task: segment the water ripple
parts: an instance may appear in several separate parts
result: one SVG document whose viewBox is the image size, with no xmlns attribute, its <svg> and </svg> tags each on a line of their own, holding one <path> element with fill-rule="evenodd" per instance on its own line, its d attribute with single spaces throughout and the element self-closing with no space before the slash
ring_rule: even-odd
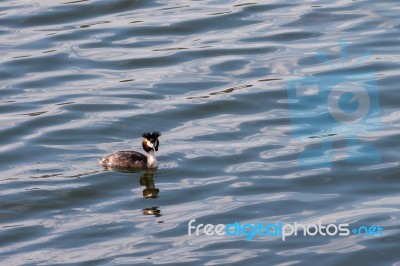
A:
<svg viewBox="0 0 400 266">
<path fill-rule="evenodd" d="M 368 2 L 358 1 L 315 2 L 279 1 L 258 2 L 237 0 L 215 1 L 132 1 L 72 0 L 56 1 L 7 0 L 0 3 L 0 157 L 1 178 L 0 211 L 1 260 L 5 265 L 74 263 L 117 264 L 166 264 L 187 263 L 198 265 L 236 264 L 275 265 L 316 264 L 345 265 L 353 263 L 398 265 L 399 219 L 398 175 L 399 171 L 399 119 L 397 85 L 399 81 L 398 35 L 400 27 L 398 8 L 393 1 Z M 261 221 L 348 223 L 367 226 L 380 225 L 385 229 L 383 237 L 300 237 L 284 242 L 278 238 L 257 236 L 250 242 L 241 237 L 187 236 L 187 224 L 193 218 L 199 223 L 254 223 Z M 335 123 L 327 104 L 312 100 L 303 105 L 300 99 L 291 99 L 287 88 L 296 79 L 319 81 L 321 85 L 338 80 L 357 82 L 360 87 L 376 90 L 379 107 L 362 125 L 351 126 Z M 141 133 L 153 130 L 161 131 L 158 172 L 117 172 L 101 170 L 97 160 L 105 154 L 118 150 L 141 150 Z M 311 86 L 303 90 L 309 96 L 317 89 Z M 380 152 L 379 160 L 372 160 L 376 151 Z M 321 148 L 326 143 L 332 144 L 328 149 Z"/>
</svg>

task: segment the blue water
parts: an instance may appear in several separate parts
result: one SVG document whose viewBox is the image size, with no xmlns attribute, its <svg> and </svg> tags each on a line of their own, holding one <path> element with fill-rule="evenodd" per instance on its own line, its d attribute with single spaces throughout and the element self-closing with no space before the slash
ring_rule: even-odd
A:
<svg viewBox="0 0 400 266">
<path fill-rule="evenodd" d="M 250 2 L 239 0 L 215 1 L 132 1 L 83 0 L 79 1 L 0 1 L 0 265 L 147 265 L 151 264 L 196 265 L 399 265 L 400 221 L 399 173 L 400 121 L 398 85 L 400 65 L 400 7 L 397 1 L 264 1 Z M 269 223 L 336 224 L 349 224 L 350 230 L 362 226 L 383 228 L 382 235 L 314 236 L 290 236 L 284 241 L 279 237 L 256 235 L 250 241 L 244 236 L 188 235 L 188 222 L 194 219 L 194 224 Z M 107 171 L 99 167 L 98 158 L 118 150 L 141 150 L 141 133 L 156 130 L 161 132 L 157 171 L 125 172 Z"/>
</svg>

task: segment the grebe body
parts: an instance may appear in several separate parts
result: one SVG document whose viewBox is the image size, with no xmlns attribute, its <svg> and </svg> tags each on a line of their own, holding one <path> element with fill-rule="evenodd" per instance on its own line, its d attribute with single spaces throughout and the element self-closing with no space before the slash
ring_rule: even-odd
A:
<svg viewBox="0 0 400 266">
<path fill-rule="evenodd" d="M 100 165 L 106 168 L 136 169 L 153 169 L 158 167 L 158 163 L 155 154 L 156 151 L 158 151 L 159 142 L 158 137 L 162 134 L 156 131 L 152 133 L 147 132 L 147 133 L 142 134 L 143 139 L 142 144 L 143 149 L 146 151 L 146 155 L 135 151 L 119 151 L 110 155 L 103 157 L 99 162 Z"/>
</svg>

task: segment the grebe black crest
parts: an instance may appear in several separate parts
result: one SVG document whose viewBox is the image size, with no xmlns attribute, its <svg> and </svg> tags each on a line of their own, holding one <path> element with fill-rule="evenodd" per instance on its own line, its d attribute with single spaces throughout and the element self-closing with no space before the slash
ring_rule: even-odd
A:
<svg viewBox="0 0 400 266">
<path fill-rule="evenodd" d="M 158 164 L 155 154 L 156 151 L 158 151 L 159 142 L 158 137 L 161 136 L 161 132 L 155 131 L 152 133 L 147 132 L 142 134 L 143 139 L 142 144 L 143 149 L 146 151 L 146 155 L 135 151 L 119 151 L 110 155 L 104 157 L 99 161 L 100 165 L 106 168 L 136 169 L 140 169 L 157 168 Z"/>
</svg>

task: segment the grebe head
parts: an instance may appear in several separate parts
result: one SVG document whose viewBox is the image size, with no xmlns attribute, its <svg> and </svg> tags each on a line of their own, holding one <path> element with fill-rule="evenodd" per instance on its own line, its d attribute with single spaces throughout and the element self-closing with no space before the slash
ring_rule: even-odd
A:
<svg viewBox="0 0 400 266">
<path fill-rule="evenodd" d="M 154 133 L 148 133 L 150 132 L 144 133 L 142 135 L 143 139 L 144 137 L 142 144 L 143 149 L 147 152 L 154 151 L 158 151 L 159 142 L 158 137 L 161 136 L 161 133 L 157 131 L 152 132 Z"/>
</svg>

